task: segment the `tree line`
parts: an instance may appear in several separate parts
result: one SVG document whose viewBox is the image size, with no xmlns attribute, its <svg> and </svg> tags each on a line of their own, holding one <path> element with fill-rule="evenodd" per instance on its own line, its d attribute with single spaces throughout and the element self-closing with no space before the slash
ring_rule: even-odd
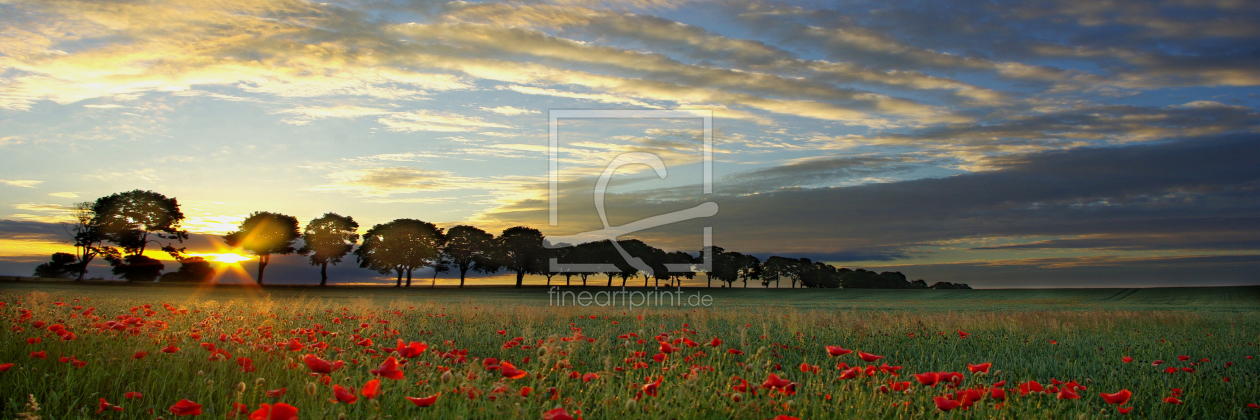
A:
<svg viewBox="0 0 1260 420">
<path fill-rule="evenodd" d="M 258 259 L 255 281 L 261 285 L 272 256 L 297 254 L 306 256 L 310 265 L 320 267 L 320 286 L 328 284 L 327 266 L 337 265 L 352 254 L 359 267 L 396 277 L 396 287 L 411 287 L 414 270 L 432 267 L 434 284 L 438 273 L 458 272 L 462 288 L 470 271 L 490 274 L 505 271 L 516 275 L 516 287 L 522 287 L 525 274 L 543 275 L 549 285 L 563 277 L 566 287 L 579 280 L 581 285 L 628 286 L 630 280 L 642 277 L 644 286 L 673 286 L 704 273 L 710 288 L 716 280 L 721 287 L 748 287 L 749 282 L 778 287 L 786 280 L 791 288 L 969 289 L 969 285 L 944 282 L 928 285 L 923 279 L 910 281 L 901 273 L 842 268 L 804 258 L 772 256 L 762 262 L 758 257 L 713 246 L 700 249 L 696 255 L 681 251 L 667 252 L 636 239 L 547 246 L 544 235 L 537 229 L 521 226 L 505 229 L 497 236 L 468 224 L 445 229 L 421 220 L 403 218 L 375 225 L 360 237 L 358 223 L 351 217 L 328 212 L 300 229 L 297 217 L 260 210 L 251 214 L 235 230 L 221 237 L 225 244 L 254 254 Z M 190 236 L 179 227 L 184 218 L 177 200 L 152 191 L 134 190 L 75 204 L 72 211 L 74 221 L 63 224 L 75 247 L 74 253 L 57 253 L 34 270 L 35 277 L 65 277 L 82 281 L 91 262 L 99 258 L 109 263 L 113 274 L 132 282 L 195 282 L 212 280 L 214 270 L 204 258 L 187 255 L 186 248 L 176 247 Z M 164 273 L 164 263 L 143 254 L 151 246 L 159 248 L 181 264 L 176 271 Z M 561 264 L 604 264 L 604 272 L 551 270 L 551 260 Z M 633 257 L 640 259 L 651 268 L 651 275 L 628 264 L 617 246 Z M 712 262 L 707 271 L 699 269 L 707 257 Z"/>
</svg>

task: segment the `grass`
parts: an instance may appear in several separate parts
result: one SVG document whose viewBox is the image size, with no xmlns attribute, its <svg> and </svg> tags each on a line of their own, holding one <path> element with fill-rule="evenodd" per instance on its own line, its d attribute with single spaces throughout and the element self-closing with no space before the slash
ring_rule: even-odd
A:
<svg viewBox="0 0 1260 420">
<path fill-rule="evenodd" d="M 17 418 L 23 411 L 46 419 L 175 417 L 167 409 L 183 398 L 203 405 L 203 418 L 225 418 L 237 402 L 255 411 L 261 403 L 283 402 L 299 408 L 298 418 L 541 418 L 556 407 L 586 419 L 635 418 L 927 418 L 1260 418 L 1260 410 L 1246 406 L 1260 402 L 1258 288 L 920 291 L 700 290 L 713 296 L 713 308 L 548 308 L 546 289 L 500 289 L 278 288 L 0 283 L 0 325 L 5 323 L 0 362 L 15 364 L 0 376 L 0 418 Z M 362 389 L 399 339 L 427 343 L 428 351 L 407 361 L 403 380 L 382 379 L 382 396 L 349 404 L 331 402 L 331 384 Z M 934 397 L 962 400 L 960 389 L 1006 390 L 1006 400 L 983 398 L 966 409 L 939 410 Z M 1019 394 L 1019 384 L 1034 381 L 1048 385 L 1076 380 L 1080 399 L 1058 399 L 1058 392 Z M 300 361 L 306 353 L 347 363 L 324 382 Z M 955 386 L 921 386 L 914 373 L 961 372 L 965 378 Z M 485 357 L 511 361 L 529 375 L 515 380 L 483 367 Z M 1097 393 L 1132 390 L 1131 413 L 1123 416 Z M 759 387 L 772 373 L 795 383 L 793 396 Z M 855 353 L 830 358 L 826 344 L 885 356 L 874 363 L 862 362 Z M 113 331 L 104 323 L 135 316 L 145 321 L 136 331 Z M 651 358 L 662 350 L 656 336 L 682 348 L 660 363 Z M 403 398 L 439 394 L 436 404 L 421 408 Z M 61 323 L 76 337 L 63 341 L 47 327 Z M 863 367 L 858 378 L 842 379 L 839 365 Z M 214 362 L 203 341 L 233 355 Z M 884 364 L 902 367 L 897 376 L 864 368 Z M 968 372 L 968 364 L 993 363 L 988 374 Z M 96 413 L 100 398 L 125 410 Z M 657 395 L 644 395 L 644 384 L 661 377 Z M 882 392 L 881 387 L 910 381 L 910 390 Z M 256 370 L 244 373 L 236 357 L 251 358 Z M 63 355 L 88 362 L 80 368 L 57 360 Z M 590 383 L 570 377 L 573 372 L 598 374 Z M 283 348 L 293 338 L 305 346 L 300 352 Z M 801 372 L 801 363 L 819 366 L 819 373 Z M 1182 404 L 1165 403 L 1176 387 Z M 440 355 L 467 350 L 464 361 Z M 268 397 L 264 391 L 286 388 L 284 396 Z M 733 389 L 741 377 L 751 384 L 748 390 Z M 674 341 L 685 337 L 700 344 L 696 348 Z M 144 393 L 143 399 L 125 399 L 128 391 Z M 44 351 L 48 359 L 30 358 L 31 351 Z M 173 354 L 159 351 L 170 344 L 181 348 Z M 130 357 L 139 350 L 149 352 L 142 360 Z M 717 348 L 706 345 L 715 337 L 723 341 Z M 38 403 L 40 411 L 30 412 L 30 398 Z"/>
</svg>

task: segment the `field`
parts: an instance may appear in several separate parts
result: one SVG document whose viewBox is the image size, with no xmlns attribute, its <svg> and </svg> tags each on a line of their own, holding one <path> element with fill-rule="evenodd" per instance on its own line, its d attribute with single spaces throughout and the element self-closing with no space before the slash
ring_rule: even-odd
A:
<svg viewBox="0 0 1260 420">
<path fill-rule="evenodd" d="M 1260 288 L 912 291 L 687 289 L 713 296 L 713 307 L 549 307 L 546 288 L 514 289 L 267 288 L 140 285 L 86 285 L 2 282 L 0 288 L 0 320 L 6 332 L 0 347 L 0 418 L 173 418 L 199 411 L 199 418 L 289 418 L 295 408 L 297 418 L 552 418 L 868 418 L 1260 418 L 1260 347 Z M 1103 395 L 1130 391 L 1127 402 L 1112 404 Z"/>
</svg>

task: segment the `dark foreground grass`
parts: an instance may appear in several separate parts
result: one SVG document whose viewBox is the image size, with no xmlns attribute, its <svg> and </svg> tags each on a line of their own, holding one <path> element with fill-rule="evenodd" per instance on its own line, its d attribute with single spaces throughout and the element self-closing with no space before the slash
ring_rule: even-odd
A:
<svg viewBox="0 0 1260 420">
<path fill-rule="evenodd" d="M 547 307 L 547 289 L 405 290 L 378 288 L 228 288 L 0 283 L 0 322 L 5 330 L 0 346 L 0 364 L 14 363 L 0 378 L 0 419 L 34 414 L 46 419 L 176 417 L 168 408 L 184 399 L 203 405 L 200 418 L 226 418 L 238 403 L 253 411 L 263 403 L 296 406 L 299 418 L 542 418 L 557 407 L 583 418 L 908 418 L 1260 418 L 1260 385 L 1257 343 L 1260 333 L 1256 288 L 924 291 L 778 291 L 700 290 L 713 296 L 713 308 L 601 308 Z M 381 395 L 371 400 L 360 391 L 391 355 L 404 362 L 402 379 L 382 379 Z M 313 375 L 303 360 L 307 354 L 346 365 L 329 375 Z M 429 349 L 413 359 L 389 353 L 399 340 L 425 343 Z M 961 372 L 961 381 L 926 386 L 914 376 L 930 372 Z M 1124 389 L 1133 392 L 1124 415 L 1097 395 Z M 516 380 L 506 377 L 488 358 L 508 361 L 528 374 Z M 884 357 L 867 363 L 853 353 L 831 358 L 826 344 Z M 333 402 L 333 385 L 355 389 L 356 403 Z M 419 407 L 404 398 L 439 395 L 431 407 Z M 937 407 L 938 396 L 965 405 L 947 412 Z M 101 398 L 124 409 L 96 413 Z M 987 373 L 970 372 L 967 364 L 992 363 Z M 1020 393 L 1032 380 L 1049 392 Z M 793 385 L 774 389 L 771 374 Z M 126 399 L 126 392 L 141 392 L 142 398 Z"/>
</svg>

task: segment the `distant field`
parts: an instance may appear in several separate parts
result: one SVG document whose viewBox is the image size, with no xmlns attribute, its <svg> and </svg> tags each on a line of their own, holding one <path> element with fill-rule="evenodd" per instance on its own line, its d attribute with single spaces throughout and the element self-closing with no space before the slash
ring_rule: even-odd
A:
<svg viewBox="0 0 1260 420">
<path fill-rule="evenodd" d="M 699 293 L 712 295 L 715 308 L 732 307 L 785 306 L 800 309 L 872 309 L 965 311 L 976 310 L 1072 310 L 1095 309 L 1139 310 L 1260 311 L 1260 286 L 1239 287 L 1088 289 L 997 289 L 975 290 L 919 290 L 683 288 L 684 295 Z M 362 298 L 380 302 L 395 300 L 446 302 L 499 302 L 526 305 L 547 305 L 549 297 L 546 287 L 469 287 L 464 289 L 418 286 L 403 288 L 368 286 L 363 287 L 269 286 L 261 289 L 250 286 L 227 285 L 212 287 L 181 284 L 99 284 L 0 282 L 0 291 L 37 290 L 47 292 L 121 294 L 132 297 L 169 299 L 183 297 L 220 300 L 260 296 L 321 298 L 325 299 Z M 567 291 L 620 290 L 620 288 L 561 288 Z M 648 289 L 626 288 L 629 291 Z"/>
<path fill-rule="evenodd" d="M 0 419 L 37 415 L 45 420 L 97 418 L 318 419 L 609 419 L 632 418 L 692 419 L 1145 418 L 1260 419 L 1260 335 L 1259 288 L 1032 290 L 761 290 L 685 289 L 713 296 L 710 308 L 548 307 L 547 288 L 400 289 L 372 287 L 210 287 L 190 285 L 91 285 L 0 282 Z M 1102 396 L 1127 393 L 1132 397 L 1113 404 Z"/>
</svg>

